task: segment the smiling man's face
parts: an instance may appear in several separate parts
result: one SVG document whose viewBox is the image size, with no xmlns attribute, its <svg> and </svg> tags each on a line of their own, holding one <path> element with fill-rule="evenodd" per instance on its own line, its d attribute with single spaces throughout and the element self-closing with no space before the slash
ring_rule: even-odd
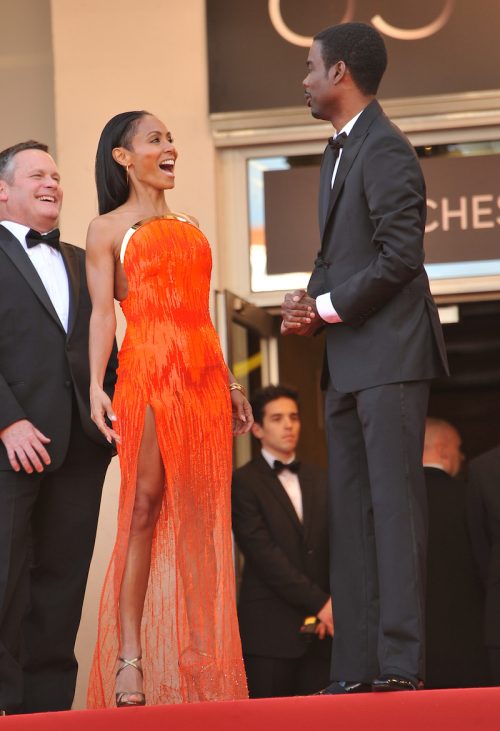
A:
<svg viewBox="0 0 500 731">
<path fill-rule="evenodd" d="M 46 152 L 36 149 L 30 149 L 19 152 L 14 156 L 11 167 L 6 174 L 6 179 L 0 180 L 0 217 L 4 220 L 8 220 L 23 224 L 44 233 L 56 227 L 59 219 L 63 196 L 58 169 L 52 157 Z"/>
</svg>

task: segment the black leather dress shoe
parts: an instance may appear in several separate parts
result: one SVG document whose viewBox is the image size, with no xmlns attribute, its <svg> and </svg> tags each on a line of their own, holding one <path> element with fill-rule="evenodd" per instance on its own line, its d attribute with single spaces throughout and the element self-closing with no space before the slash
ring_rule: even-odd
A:
<svg viewBox="0 0 500 731">
<path fill-rule="evenodd" d="M 371 692 L 371 685 L 369 684 L 358 682 L 348 682 L 342 683 L 335 681 L 330 684 L 330 685 L 316 693 L 313 695 L 341 695 L 358 693 Z"/>
<path fill-rule="evenodd" d="M 373 692 L 402 691 L 410 691 L 417 690 L 417 684 L 410 680 L 401 676 L 393 676 L 385 675 L 374 680 L 371 686 Z"/>
</svg>

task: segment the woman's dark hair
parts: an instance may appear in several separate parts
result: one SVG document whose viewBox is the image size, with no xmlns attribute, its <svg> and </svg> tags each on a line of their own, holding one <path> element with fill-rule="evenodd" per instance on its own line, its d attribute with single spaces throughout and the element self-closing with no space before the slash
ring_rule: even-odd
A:
<svg viewBox="0 0 500 731">
<path fill-rule="evenodd" d="M 99 215 L 109 212 L 126 202 L 129 192 L 126 170 L 113 159 L 112 150 L 117 147 L 123 147 L 130 149 L 131 140 L 135 133 L 139 121 L 150 112 L 143 110 L 120 113 L 109 120 L 101 134 L 97 149 L 95 167 L 95 177 L 97 190 Z"/>
</svg>

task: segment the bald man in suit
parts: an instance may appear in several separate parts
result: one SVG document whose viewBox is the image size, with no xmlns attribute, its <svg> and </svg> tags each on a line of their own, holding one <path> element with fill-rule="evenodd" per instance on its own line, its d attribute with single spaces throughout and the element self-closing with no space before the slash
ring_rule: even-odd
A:
<svg viewBox="0 0 500 731">
<path fill-rule="evenodd" d="M 479 687 L 489 684 L 486 649 L 483 640 L 484 592 L 473 556 L 472 547 L 467 524 L 466 485 L 460 477 L 464 456 L 461 450 L 461 436 L 453 425 L 443 419 L 427 418 L 426 424 L 423 459 L 428 501 L 429 529 L 427 568 L 426 633 L 426 688 L 446 688 Z"/>
</svg>

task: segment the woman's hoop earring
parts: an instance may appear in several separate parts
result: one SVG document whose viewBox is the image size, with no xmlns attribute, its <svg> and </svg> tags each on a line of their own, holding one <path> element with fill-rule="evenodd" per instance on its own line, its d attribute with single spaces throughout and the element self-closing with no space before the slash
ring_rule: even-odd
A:
<svg viewBox="0 0 500 731">
<path fill-rule="evenodd" d="M 129 183 L 129 164 L 128 164 L 124 167 L 126 167 L 126 178 L 127 186 Z"/>
</svg>

